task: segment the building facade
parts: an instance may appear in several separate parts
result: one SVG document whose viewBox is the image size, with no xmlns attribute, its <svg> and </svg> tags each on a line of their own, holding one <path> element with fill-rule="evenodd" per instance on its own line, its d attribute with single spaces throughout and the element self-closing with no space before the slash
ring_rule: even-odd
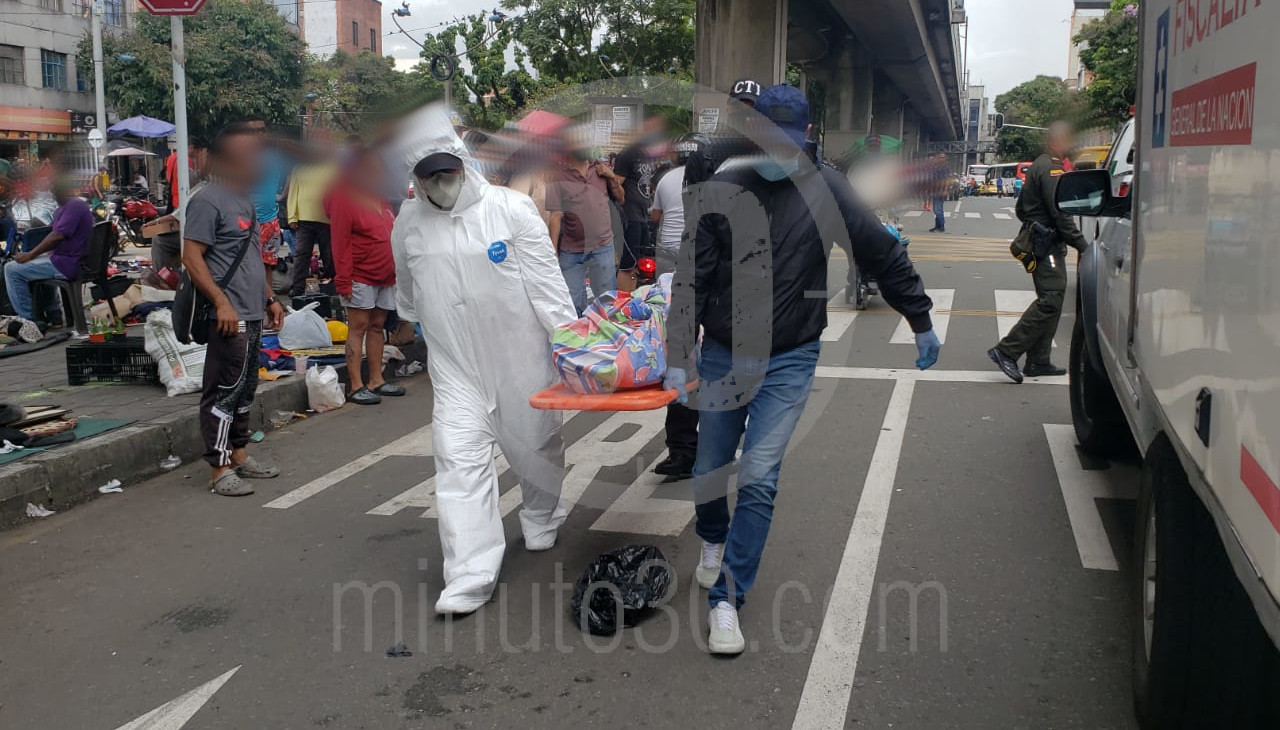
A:
<svg viewBox="0 0 1280 730">
<path fill-rule="evenodd" d="M 60 151 L 69 146 L 84 147 L 84 134 L 96 124 L 94 95 L 91 91 L 93 68 L 77 68 L 76 53 L 79 42 L 89 33 L 92 0 L 0 0 L 0 157 L 30 159 Z M 104 32 L 127 26 L 129 21 L 129 0 L 102 0 Z"/>
<path fill-rule="evenodd" d="M 377 0 L 297 0 L 301 18 L 300 27 L 310 53 L 323 57 L 331 56 L 339 50 L 352 55 L 367 51 L 377 54 L 382 53 L 382 4 Z"/>
<path fill-rule="evenodd" d="M 1065 81 L 1068 88 L 1077 90 L 1087 88 L 1093 81 L 1093 74 L 1084 68 L 1080 60 L 1080 52 L 1087 44 L 1077 44 L 1075 38 L 1085 26 L 1099 19 L 1104 15 L 1104 11 L 1096 8 L 1097 3 L 1080 1 L 1075 3 L 1070 22 L 1070 30 L 1068 38 L 1068 66 Z"/>
</svg>

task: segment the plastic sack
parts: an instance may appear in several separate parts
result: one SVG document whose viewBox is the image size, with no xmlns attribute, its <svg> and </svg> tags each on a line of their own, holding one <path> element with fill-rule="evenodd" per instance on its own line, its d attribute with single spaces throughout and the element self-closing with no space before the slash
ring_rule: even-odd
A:
<svg viewBox="0 0 1280 730">
<path fill-rule="evenodd" d="M 290 350 L 329 348 L 332 344 L 329 330 L 324 319 L 313 310 L 319 306 L 319 302 L 313 302 L 297 310 L 290 308 L 279 331 L 279 341 L 281 348 Z"/>
<path fill-rule="evenodd" d="M 166 389 L 169 397 L 201 391 L 207 346 L 195 343 L 183 344 L 177 339 L 172 322 L 172 312 L 168 309 L 158 309 L 147 317 L 144 327 L 144 349 L 157 362 L 159 376 Z"/>
<path fill-rule="evenodd" d="M 617 390 L 642 387 L 660 383 L 666 371 L 665 321 L 669 305 L 672 274 L 663 274 L 654 285 L 639 288 L 632 293 L 617 291 L 605 292 L 590 304 L 582 317 L 571 323 L 558 327 L 552 337 L 553 361 L 565 384 L 572 392 L 583 394 L 609 393 Z"/>
<path fill-rule="evenodd" d="M 345 398 L 342 385 L 335 367 L 324 365 L 308 369 L 306 374 L 305 381 L 310 409 L 319 413 L 337 409 L 345 405 Z"/>
<path fill-rule="evenodd" d="M 633 626 L 654 607 L 669 597 L 667 593 L 673 582 L 672 568 L 659 549 L 651 545 L 629 545 L 600 555 L 588 566 L 576 583 L 570 606 L 570 619 L 592 635 L 612 635 L 621 627 Z"/>
</svg>

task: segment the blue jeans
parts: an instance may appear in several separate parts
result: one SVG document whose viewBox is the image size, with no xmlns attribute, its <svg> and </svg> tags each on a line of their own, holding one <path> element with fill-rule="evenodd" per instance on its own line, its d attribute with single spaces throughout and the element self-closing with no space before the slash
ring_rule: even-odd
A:
<svg viewBox="0 0 1280 730">
<path fill-rule="evenodd" d="M 764 358 L 733 363 L 731 350 L 709 339 L 704 339 L 699 370 L 699 434 L 697 456 L 693 470 L 696 505 L 696 533 L 707 542 L 726 545 L 721 574 L 708 595 L 710 606 L 729 599 L 728 578 L 733 580 L 734 606 L 741 607 L 755 578 L 771 523 L 782 458 L 811 392 L 820 346 L 817 341 Z M 729 474 L 740 440 L 744 449 L 738 465 L 737 502 L 731 518 L 727 496 Z"/>
<path fill-rule="evenodd" d="M 932 206 L 935 217 L 935 227 L 939 230 L 945 230 L 945 199 L 939 195 L 932 198 Z"/>
<path fill-rule="evenodd" d="M 45 255 L 25 263 L 10 261 L 4 267 L 7 293 L 17 315 L 25 319 L 34 321 L 33 300 L 29 283 L 36 280 L 49 279 L 65 279 L 67 278 L 54 267 L 50 256 Z M 54 298 L 54 303 L 59 302 L 60 298 Z"/>
<path fill-rule="evenodd" d="M 587 293 L 587 281 L 590 280 L 592 292 L 597 295 L 616 289 L 616 270 L 614 243 L 611 241 L 606 245 L 588 252 L 563 252 L 558 253 L 559 265 L 567 284 L 577 312 L 580 316 L 588 304 Z"/>
</svg>

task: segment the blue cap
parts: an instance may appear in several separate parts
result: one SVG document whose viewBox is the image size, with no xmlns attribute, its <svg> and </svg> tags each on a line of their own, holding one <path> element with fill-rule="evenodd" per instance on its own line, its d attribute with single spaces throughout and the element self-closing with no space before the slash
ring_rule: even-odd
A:
<svg viewBox="0 0 1280 730">
<path fill-rule="evenodd" d="M 797 88 L 789 84 L 778 84 L 765 89 L 756 100 L 755 109 L 782 131 L 798 146 L 804 147 L 809 121 L 809 105 L 803 93 Z"/>
</svg>

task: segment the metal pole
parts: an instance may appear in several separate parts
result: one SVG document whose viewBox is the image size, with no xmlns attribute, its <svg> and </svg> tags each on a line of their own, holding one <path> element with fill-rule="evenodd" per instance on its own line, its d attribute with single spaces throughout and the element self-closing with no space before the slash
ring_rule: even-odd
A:
<svg viewBox="0 0 1280 730">
<path fill-rule="evenodd" d="M 103 0 L 95 0 L 91 15 L 91 26 L 96 106 L 96 126 L 102 133 L 105 141 L 106 127 L 105 99 L 104 90 L 104 65 L 102 45 L 102 34 L 101 17 L 104 12 L 104 5 Z M 101 165 L 99 148 L 94 148 L 94 172 L 95 176 Z"/>
<path fill-rule="evenodd" d="M 186 92 L 185 63 L 185 51 L 183 30 L 183 20 L 181 16 L 171 16 L 172 60 L 172 71 L 174 87 L 174 112 L 177 148 L 176 152 L 179 200 L 180 206 L 185 206 L 189 198 L 190 188 L 189 157 L 188 149 L 189 145 Z M 178 215 L 180 246 L 185 249 L 185 238 L 183 234 L 183 215 Z"/>
</svg>

